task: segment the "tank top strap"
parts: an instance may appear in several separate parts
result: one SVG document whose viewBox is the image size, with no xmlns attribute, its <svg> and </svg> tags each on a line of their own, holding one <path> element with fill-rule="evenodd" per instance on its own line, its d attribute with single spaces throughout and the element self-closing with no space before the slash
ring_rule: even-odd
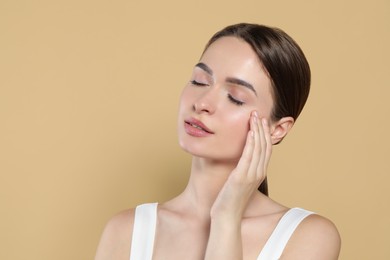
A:
<svg viewBox="0 0 390 260">
<path fill-rule="evenodd" d="M 152 259 L 154 243 L 155 234 L 157 218 L 157 207 L 158 203 L 148 203 L 137 206 L 135 210 L 135 214 L 133 230 L 131 248 L 130 260 L 150 260 Z"/>
<path fill-rule="evenodd" d="M 315 213 L 299 208 L 292 208 L 283 215 L 273 232 L 266 243 L 257 259 L 258 260 L 276 260 L 280 258 L 287 243 L 295 230 L 302 221 L 308 216 Z"/>
</svg>

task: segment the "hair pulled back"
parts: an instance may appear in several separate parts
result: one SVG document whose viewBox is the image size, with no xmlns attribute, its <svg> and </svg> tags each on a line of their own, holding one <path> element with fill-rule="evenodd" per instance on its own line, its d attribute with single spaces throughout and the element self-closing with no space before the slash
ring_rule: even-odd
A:
<svg viewBox="0 0 390 260">
<path fill-rule="evenodd" d="M 241 23 L 229 26 L 214 34 L 207 44 L 205 50 L 214 42 L 220 38 L 229 36 L 238 38 L 243 40 L 250 45 L 258 57 L 260 62 L 268 74 L 271 82 L 274 104 L 271 115 L 271 121 L 277 121 L 284 117 L 292 117 L 295 121 L 300 114 L 305 104 L 309 94 L 310 89 L 311 75 L 309 64 L 302 50 L 292 38 L 279 28 L 274 28 L 256 24 Z M 259 187 L 259 191 L 268 196 L 267 178 Z"/>
</svg>

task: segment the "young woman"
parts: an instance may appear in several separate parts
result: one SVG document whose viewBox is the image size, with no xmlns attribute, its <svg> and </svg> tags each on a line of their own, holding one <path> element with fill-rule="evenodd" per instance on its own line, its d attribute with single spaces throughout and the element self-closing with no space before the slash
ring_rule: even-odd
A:
<svg viewBox="0 0 390 260">
<path fill-rule="evenodd" d="M 325 218 L 299 208 L 289 209 L 267 197 L 266 172 L 273 145 L 280 143 L 294 124 L 307 99 L 310 85 L 310 69 L 304 54 L 296 43 L 281 30 L 254 24 L 236 24 L 219 31 L 211 38 L 181 95 L 178 122 L 179 143 L 184 150 L 193 156 L 190 179 L 187 186 L 181 194 L 169 201 L 161 204 L 154 203 L 141 205 L 135 209 L 127 210 L 112 218 L 106 226 L 97 251 L 96 260 L 121 259 L 141 260 L 158 259 L 198 260 L 281 259 L 309 259 L 324 260 L 337 259 L 340 248 L 340 237 L 334 225 Z"/>
</svg>

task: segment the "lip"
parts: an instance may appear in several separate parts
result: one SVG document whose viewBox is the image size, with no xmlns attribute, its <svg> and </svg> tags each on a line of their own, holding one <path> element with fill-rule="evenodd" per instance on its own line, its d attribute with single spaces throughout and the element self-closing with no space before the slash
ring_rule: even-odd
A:
<svg viewBox="0 0 390 260">
<path fill-rule="evenodd" d="M 190 118 L 186 120 L 184 120 L 184 124 L 185 130 L 189 135 L 199 137 L 205 137 L 213 134 L 215 133 L 211 130 L 204 124 L 201 121 L 194 118 Z"/>
</svg>

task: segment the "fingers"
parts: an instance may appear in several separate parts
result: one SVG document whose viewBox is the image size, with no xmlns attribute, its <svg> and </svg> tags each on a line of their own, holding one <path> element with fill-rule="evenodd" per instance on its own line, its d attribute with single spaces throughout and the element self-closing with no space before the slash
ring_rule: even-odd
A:
<svg viewBox="0 0 390 260">
<path fill-rule="evenodd" d="M 256 111 L 253 114 L 254 119 L 250 129 L 254 131 L 254 141 L 255 141 L 251 164 L 249 168 L 248 174 L 250 174 L 259 181 L 263 181 L 266 175 L 266 172 L 272 149 L 272 145 L 271 140 L 269 125 L 265 118 L 259 119 Z"/>
<path fill-rule="evenodd" d="M 251 131 L 253 131 L 254 137 L 254 146 L 252 156 L 252 160 L 247 172 L 248 176 L 252 179 L 256 179 L 257 177 L 257 170 L 261 155 L 261 136 L 259 122 L 260 121 L 258 117 L 257 112 L 253 112 L 251 116 L 251 121 L 250 123 Z"/>
<path fill-rule="evenodd" d="M 242 172 L 248 172 L 249 166 L 251 164 L 253 155 L 254 146 L 255 146 L 254 136 L 254 132 L 253 130 L 249 130 L 247 135 L 246 142 L 242 155 L 240 159 L 236 168 L 237 171 Z"/>
<path fill-rule="evenodd" d="M 272 149 L 272 146 L 270 132 L 269 126 L 267 120 L 263 118 L 260 125 L 259 124 L 260 130 L 261 148 L 260 161 L 258 165 L 257 172 L 257 177 L 261 177 L 265 178 L 266 174 L 266 172 L 270 158 Z"/>
<path fill-rule="evenodd" d="M 269 124 L 267 120 L 265 119 L 263 119 L 263 124 L 265 136 L 265 141 L 267 145 L 266 147 L 265 154 L 265 160 L 264 164 L 265 168 L 267 168 L 269 163 L 272 152 L 272 145 L 271 134 Z"/>
<path fill-rule="evenodd" d="M 266 171 L 271 154 L 272 146 L 269 126 L 267 120 L 263 118 L 261 121 L 259 118 L 257 112 L 252 112 L 250 119 L 250 130 L 247 135 L 246 143 L 241 157 L 236 168 L 236 169 L 242 177 L 245 176 L 252 180 L 263 181 L 266 175 Z"/>
</svg>

